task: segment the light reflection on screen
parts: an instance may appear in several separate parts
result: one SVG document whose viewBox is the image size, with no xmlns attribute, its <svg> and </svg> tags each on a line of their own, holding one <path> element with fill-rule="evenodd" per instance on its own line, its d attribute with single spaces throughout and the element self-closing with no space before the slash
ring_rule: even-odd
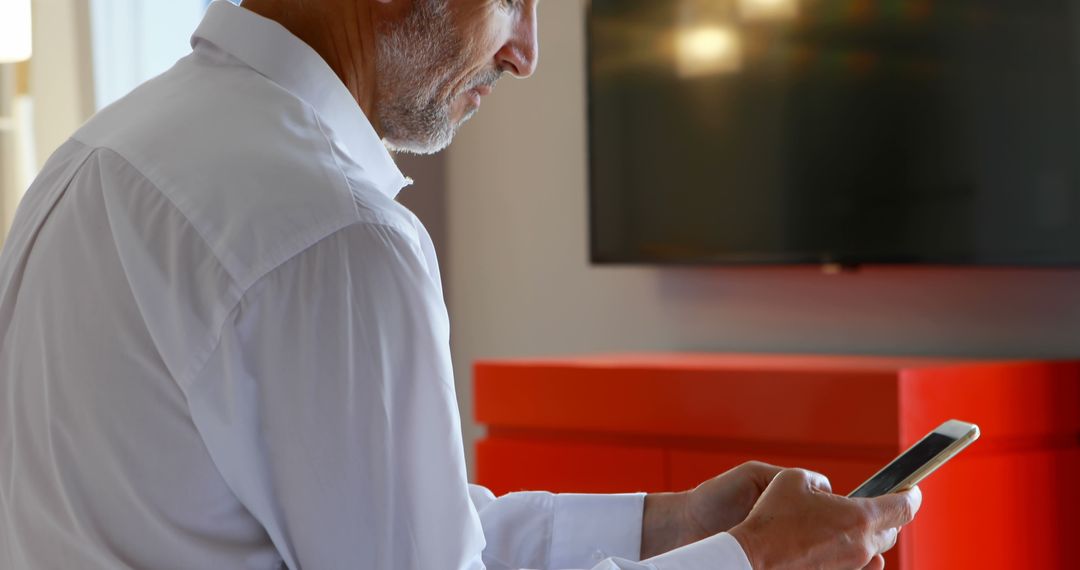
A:
<svg viewBox="0 0 1080 570">
<path fill-rule="evenodd" d="M 876 497 L 887 493 L 922 466 L 946 449 L 957 440 L 937 433 L 932 433 L 891 463 L 878 474 L 855 490 L 850 496 L 855 497 Z"/>
</svg>

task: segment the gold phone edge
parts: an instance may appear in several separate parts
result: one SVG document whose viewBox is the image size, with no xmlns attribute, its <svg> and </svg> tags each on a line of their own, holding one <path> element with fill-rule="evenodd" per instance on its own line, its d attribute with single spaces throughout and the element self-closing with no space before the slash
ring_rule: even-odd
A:
<svg viewBox="0 0 1080 570">
<path fill-rule="evenodd" d="M 925 464 L 906 478 L 883 494 L 890 494 L 905 491 L 915 486 L 935 471 L 945 463 L 950 460 L 979 437 L 980 431 L 976 424 L 969 424 L 973 427 L 961 437 L 951 444 L 931 461 Z M 853 493 L 886 469 L 893 462 L 891 461 L 880 470 L 854 489 L 846 496 L 850 497 Z"/>
</svg>

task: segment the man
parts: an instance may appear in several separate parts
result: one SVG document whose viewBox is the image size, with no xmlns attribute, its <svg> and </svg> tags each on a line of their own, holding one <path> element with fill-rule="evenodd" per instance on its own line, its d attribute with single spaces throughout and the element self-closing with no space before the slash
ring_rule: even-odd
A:
<svg viewBox="0 0 1080 570">
<path fill-rule="evenodd" d="M 851 500 L 830 494 L 827 480 L 815 474 L 751 462 L 685 493 L 615 496 L 512 494 L 498 499 L 466 481 L 448 345 L 448 326 L 432 244 L 422 225 L 393 199 L 406 182 L 386 148 L 423 153 L 443 149 L 504 73 L 527 78 L 537 66 L 536 0 L 249 0 L 241 7 L 215 2 L 193 38 L 193 54 L 89 121 L 50 160 L 24 199 L 0 260 L 0 458 L 0 567 L 15 569 L 117 569 L 344 568 L 402 570 L 550 568 L 642 569 L 881 568 L 883 553 L 920 505 L 918 491 L 871 500 Z"/>
</svg>

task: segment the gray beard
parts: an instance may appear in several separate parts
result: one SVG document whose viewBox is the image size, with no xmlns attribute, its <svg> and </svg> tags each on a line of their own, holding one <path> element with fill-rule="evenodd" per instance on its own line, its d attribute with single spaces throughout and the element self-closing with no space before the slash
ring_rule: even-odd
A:
<svg viewBox="0 0 1080 570">
<path fill-rule="evenodd" d="M 380 84 L 377 89 L 377 118 L 384 132 L 384 143 L 390 150 L 420 154 L 434 154 L 449 145 L 462 121 L 454 125 L 451 116 L 453 102 L 462 92 L 450 93 L 440 97 L 439 92 L 466 68 L 464 43 L 454 27 L 447 0 L 415 0 L 412 13 L 402 23 L 383 31 L 378 40 L 376 66 Z"/>
</svg>

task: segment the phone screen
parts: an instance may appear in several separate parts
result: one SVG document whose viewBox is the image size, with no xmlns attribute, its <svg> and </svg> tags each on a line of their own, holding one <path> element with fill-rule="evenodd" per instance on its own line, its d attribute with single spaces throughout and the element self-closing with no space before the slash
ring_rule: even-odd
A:
<svg viewBox="0 0 1080 570">
<path fill-rule="evenodd" d="M 926 437 L 892 462 L 888 466 L 849 495 L 851 497 L 862 497 L 867 498 L 880 496 L 887 493 L 906 478 L 943 451 L 957 440 L 939 433 L 931 433 Z"/>
</svg>

